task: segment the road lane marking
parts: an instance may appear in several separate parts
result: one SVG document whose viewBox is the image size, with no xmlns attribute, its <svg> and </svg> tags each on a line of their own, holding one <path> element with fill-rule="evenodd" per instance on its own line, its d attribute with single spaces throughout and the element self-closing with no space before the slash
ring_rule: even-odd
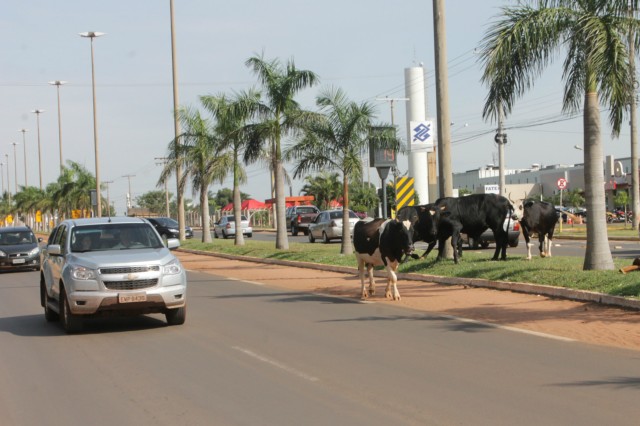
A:
<svg viewBox="0 0 640 426">
<path fill-rule="evenodd" d="M 245 354 L 257 360 L 265 363 L 280 369 L 284 371 L 309 381 L 314 382 L 320 381 L 317 377 L 312 376 L 288 366 L 284 364 L 277 361 L 256 353 L 248 349 L 236 346 L 233 346 L 232 348 Z"/>
</svg>

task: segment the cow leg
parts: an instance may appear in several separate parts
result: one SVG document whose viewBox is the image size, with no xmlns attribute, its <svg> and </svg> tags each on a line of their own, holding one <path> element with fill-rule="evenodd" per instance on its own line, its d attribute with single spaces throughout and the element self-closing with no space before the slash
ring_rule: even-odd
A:
<svg viewBox="0 0 640 426">
<path fill-rule="evenodd" d="M 423 259 L 427 257 L 428 255 L 432 250 L 435 246 L 437 242 L 438 241 L 434 241 L 430 243 L 429 244 L 426 251 L 425 252 L 421 257 L 421 259 Z"/>
<path fill-rule="evenodd" d="M 455 265 L 459 263 L 459 254 L 458 250 L 459 242 L 459 232 L 454 232 L 451 238 L 451 245 L 453 249 L 454 261 Z"/>
<path fill-rule="evenodd" d="M 375 284 L 374 277 L 373 264 L 367 264 L 367 269 L 369 277 L 369 282 L 368 295 L 371 296 L 375 295 Z"/>
<path fill-rule="evenodd" d="M 546 257 L 547 253 L 546 240 L 546 234 L 540 233 L 539 236 L 539 247 L 540 255 L 542 258 Z"/>
<path fill-rule="evenodd" d="M 494 231 L 494 236 L 496 243 L 496 249 L 493 256 L 492 260 L 498 260 L 500 255 L 501 260 L 506 260 L 506 249 L 508 242 L 508 234 L 501 227 Z"/>
<path fill-rule="evenodd" d="M 387 285 L 385 291 L 385 297 L 392 300 L 397 301 L 401 300 L 401 298 L 397 288 L 397 276 L 396 272 L 398 268 L 398 261 L 391 262 L 387 257 L 387 263 L 386 267 L 387 271 Z"/>
<path fill-rule="evenodd" d="M 546 252 L 546 257 L 551 257 L 551 253 L 552 241 L 547 235 L 545 238 L 546 248 L 545 246 Z"/>
<path fill-rule="evenodd" d="M 525 239 L 525 244 L 527 248 L 527 260 L 532 260 L 531 249 L 533 245 L 533 244 L 530 243 L 530 236 L 528 228 L 521 222 L 521 226 L 523 235 Z"/>
<path fill-rule="evenodd" d="M 364 277 L 365 260 L 358 256 L 358 268 L 359 276 L 361 283 L 361 299 L 364 300 L 366 299 L 368 295 L 365 290 Z M 368 266 L 367 264 L 367 268 L 368 270 Z"/>
</svg>

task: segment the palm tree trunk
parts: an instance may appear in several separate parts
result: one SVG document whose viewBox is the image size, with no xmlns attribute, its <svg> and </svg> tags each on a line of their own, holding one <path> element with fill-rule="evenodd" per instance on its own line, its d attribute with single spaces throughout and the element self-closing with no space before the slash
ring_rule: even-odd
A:
<svg viewBox="0 0 640 426">
<path fill-rule="evenodd" d="M 206 185 L 202 185 L 202 187 L 200 190 L 200 195 L 201 211 L 202 217 L 203 231 L 202 242 L 206 243 L 210 243 L 212 241 L 210 229 L 209 211 L 208 194 L 208 188 Z"/>
<path fill-rule="evenodd" d="M 353 254 L 353 245 L 352 245 L 349 220 L 349 198 L 348 193 L 349 189 L 349 182 L 348 177 L 345 173 L 343 180 L 343 222 L 342 237 L 341 254 L 345 255 L 349 255 Z"/>
<path fill-rule="evenodd" d="M 583 270 L 610 270 L 614 268 L 613 261 L 609 245 L 606 220 L 606 212 L 604 186 L 603 155 L 603 149 L 601 140 L 600 117 L 599 105 L 597 92 L 593 91 L 585 93 L 584 112 L 584 160 L 585 167 L 584 171 L 586 200 L 586 205 L 589 216 L 587 223 L 587 242 Z"/>
<path fill-rule="evenodd" d="M 280 140 L 277 136 L 275 143 L 273 161 L 273 173 L 276 189 L 276 249 L 283 250 L 289 250 L 289 240 L 287 237 L 287 230 L 286 209 L 285 199 L 286 195 L 284 187 L 284 179 L 282 171 L 282 163 L 280 160 Z"/>
<path fill-rule="evenodd" d="M 236 160 L 234 162 L 234 174 L 233 197 L 233 205 L 234 215 L 236 226 L 236 232 L 235 236 L 234 245 L 242 246 L 246 244 L 245 243 L 241 225 L 241 204 L 242 204 L 239 184 L 238 171 L 239 166 L 237 160 L 237 155 L 235 155 Z"/>
</svg>

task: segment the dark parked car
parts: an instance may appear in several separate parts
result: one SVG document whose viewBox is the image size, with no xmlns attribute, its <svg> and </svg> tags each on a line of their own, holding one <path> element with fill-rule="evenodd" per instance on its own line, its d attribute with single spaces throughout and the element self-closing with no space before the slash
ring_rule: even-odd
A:
<svg viewBox="0 0 640 426">
<path fill-rule="evenodd" d="M 487 248 L 490 243 L 495 243 L 493 232 L 491 229 L 486 229 L 477 239 L 471 238 L 468 235 L 461 233 L 461 239 L 463 244 L 468 244 L 470 248 L 477 249 L 478 247 Z M 508 243 L 509 247 L 517 247 L 519 243 L 520 231 L 520 223 L 515 219 L 511 219 L 509 223 L 508 236 Z"/>
<path fill-rule="evenodd" d="M 43 239 L 37 239 L 31 229 L 27 227 L 21 226 L 19 227 L 6 227 L 0 228 L 0 269 L 5 270 L 39 270 L 40 266 L 40 252 L 39 243 Z"/>
<path fill-rule="evenodd" d="M 156 229 L 162 237 L 171 238 L 179 238 L 179 223 L 175 220 L 171 218 L 167 217 L 150 217 L 146 218 Z M 185 225 L 185 236 L 187 239 L 193 237 L 193 231 L 191 227 Z"/>
</svg>

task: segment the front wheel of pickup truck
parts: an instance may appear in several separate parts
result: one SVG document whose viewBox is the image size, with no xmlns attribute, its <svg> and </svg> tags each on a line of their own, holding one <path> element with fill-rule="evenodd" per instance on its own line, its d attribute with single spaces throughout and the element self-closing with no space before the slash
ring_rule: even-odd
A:
<svg viewBox="0 0 640 426">
<path fill-rule="evenodd" d="M 186 317 L 186 305 L 176 309 L 168 309 L 165 313 L 167 324 L 171 326 L 176 325 L 181 325 L 185 323 Z"/>
<path fill-rule="evenodd" d="M 67 334 L 71 334 L 76 333 L 82 330 L 82 319 L 78 316 L 71 313 L 70 308 L 65 289 L 62 286 L 60 295 L 61 313 L 60 317 L 62 324 L 63 328 Z"/>
</svg>

